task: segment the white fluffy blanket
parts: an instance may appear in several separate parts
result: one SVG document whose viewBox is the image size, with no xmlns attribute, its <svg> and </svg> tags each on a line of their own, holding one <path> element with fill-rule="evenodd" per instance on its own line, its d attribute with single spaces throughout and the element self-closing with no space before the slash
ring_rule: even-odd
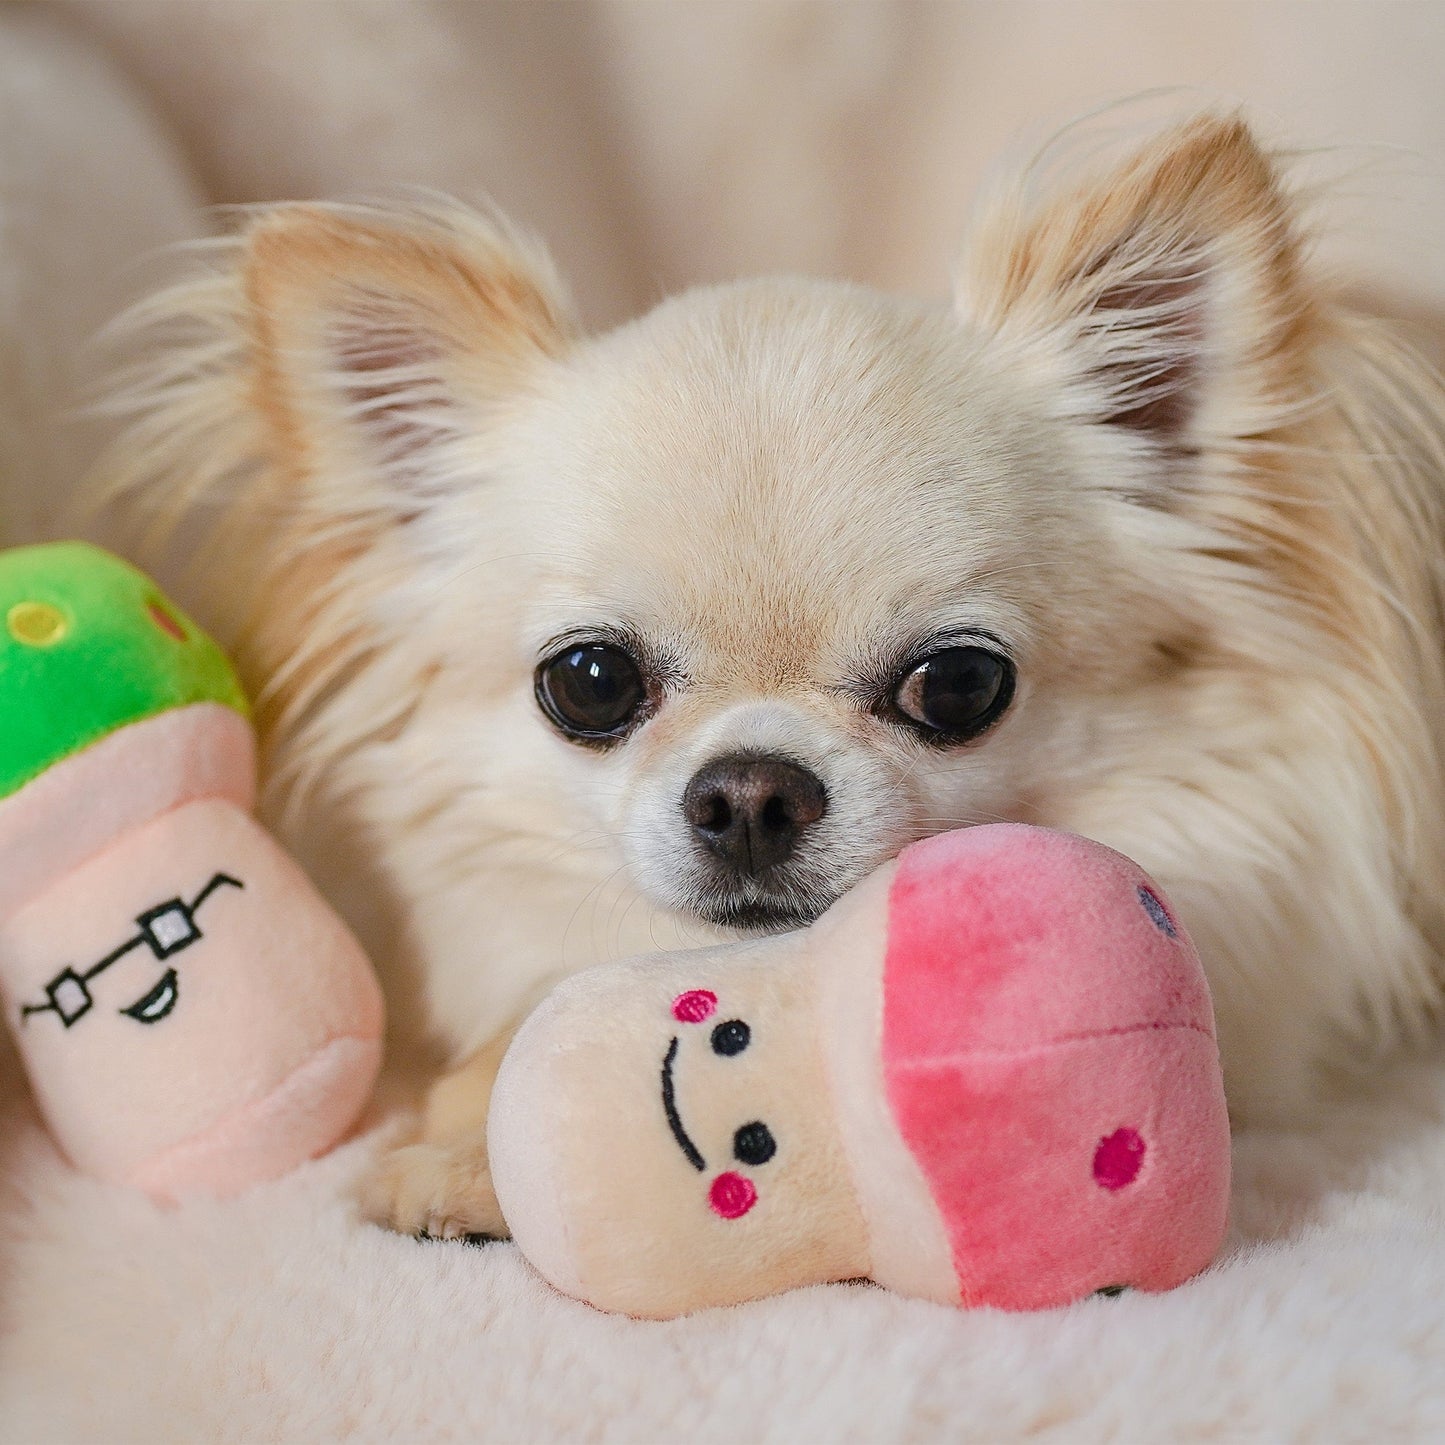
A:
<svg viewBox="0 0 1445 1445">
<path fill-rule="evenodd" d="M 662 1325 L 606 1316 L 552 1294 L 512 1248 L 415 1243 L 358 1223 L 346 1193 L 376 1134 L 238 1201 L 168 1210 L 73 1175 L 59 1162 L 23 1104 L 0 1120 L 0 1167 L 9 1195 L 0 1229 L 0 1436 L 9 1441 L 615 1441 L 623 1442 L 976 1441 L 1388 1440 L 1445 1438 L 1445 1059 L 1405 1067 L 1314 1135 L 1252 1135 L 1237 1142 L 1236 1239 L 1215 1269 L 1169 1296 L 1123 1295 L 1048 1314 L 958 1313 L 855 1284 L 818 1288 Z"/>
</svg>

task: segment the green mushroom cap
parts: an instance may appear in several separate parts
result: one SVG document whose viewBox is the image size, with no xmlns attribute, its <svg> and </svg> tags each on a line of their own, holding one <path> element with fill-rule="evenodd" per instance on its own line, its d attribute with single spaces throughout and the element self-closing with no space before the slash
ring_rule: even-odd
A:
<svg viewBox="0 0 1445 1445">
<path fill-rule="evenodd" d="M 249 707 L 232 666 L 218 645 L 170 602 L 146 575 L 101 549 L 82 543 L 57 543 L 0 552 L 0 799 L 12 795 L 47 769 L 129 725 L 196 702 L 215 702 L 248 717 Z"/>
</svg>

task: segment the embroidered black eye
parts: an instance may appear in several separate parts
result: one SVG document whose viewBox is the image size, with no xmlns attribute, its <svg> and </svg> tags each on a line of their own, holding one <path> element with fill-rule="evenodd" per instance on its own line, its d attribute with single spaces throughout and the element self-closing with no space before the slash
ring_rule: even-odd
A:
<svg viewBox="0 0 1445 1445">
<path fill-rule="evenodd" d="M 1149 888 L 1140 884 L 1136 890 L 1137 897 L 1155 926 L 1168 937 L 1173 938 L 1177 936 L 1177 928 L 1160 898 Z"/>
<path fill-rule="evenodd" d="M 575 646 L 543 663 L 537 672 L 535 690 L 540 707 L 556 728 L 570 738 L 578 740 L 603 740 L 621 737 L 646 703 L 647 691 L 638 662 L 624 650 L 611 643 Z"/>
<path fill-rule="evenodd" d="M 948 743 L 967 741 L 986 731 L 1006 711 L 1014 693 L 1015 671 L 1009 658 L 981 646 L 949 646 L 912 664 L 895 689 L 891 700 L 901 716 L 931 740 Z"/>
<path fill-rule="evenodd" d="M 740 1020 L 728 1020 L 717 1025 L 713 1030 L 710 1037 L 711 1049 L 717 1054 L 723 1056 L 732 1056 L 740 1053 L 746 1049 L 750 1043 L 751 1033 L 748 1024 Z"/>
<path fill-rule="evenodd" d="M 733 1144 L 734 1157 L 740 1162 L 748 1165 L 759 1166 L 769 1161 L 776 1152 L 776 1142 L 767 1125 L 758 1120 L 740 1127 L 735 1133 Z"/>
</svg>

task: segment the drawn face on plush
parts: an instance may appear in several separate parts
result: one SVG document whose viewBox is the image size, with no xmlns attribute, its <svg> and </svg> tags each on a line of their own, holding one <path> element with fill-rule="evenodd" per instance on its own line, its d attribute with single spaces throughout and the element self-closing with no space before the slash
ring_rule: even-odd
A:
<svg viewBox="0 0 1445 1445">
<path fill-rule="evenodd" d="M 0 553 L 0 712 L 6 720 L 0 736 L 0 805 L 32 783 L 52 793 L 55 811 L 50 831 L 21 825 L 26 855 L 8 860 L 0 914 L 37 887 L 47 858 L 70 847 L 85 857 L 82 817 L 93 825 L 115 812 L 100 787 L 135 788 L 136 807 L 143 812 L 148 800 L 161 812 L 168 807 L 165 744 L 157 742 L 155 760 L 128 758 L 114 781 L 85 773 L 65 807 L 64 764 L 119 732 L 187 705 L 220 702 L 233 712 L 247 711 L 234 674 L 216 644 L 166 601 L 149 578 L 115 557 L 84 544 L 64 543 Z M 130 931 L 91 957 L 72 956 L 45 984 L 42 998 L 20 1002 L 18 1020 L 23 1026 L 47 1015 L 67 1031 L 102 1007 L 148 1027 L 171 1015 L 179 999 L 179 974 L 171 960 L 203 939 L 197 912 L 218 889 L 243 887 L 239 880 L 218 872 L 186 897 L 135 898 Z"/>
<path fill-rule="evenodd" d="M 706 1278 L 731 1299 L 748 1299 L 781 1275 L 827 1278 L 859 1273 L 862 1232 L 828 1094 L 809 969 L 781 966 L 770 939 L 722 961 L 708 949 L 585 974 L 561 1002 L 544 1003 L 536 1026 L 545 1042 L 514 1071 L 519 1094 L 508 1116 L 532 1141 L 509 1151 L 529 1217 L 551 1219 L 559 1210 L 572 1222 L 550 1236 L 570 1257 L 559 1266 L 587 1278 L 629 1279 L 639 1258 L 649 1261 L 644 1293 L 666 1292 L 671 1279 L 684 1294 Z"/>
<path fill-rule="evenodd" d="M 19 1010 L 23 1026 L 38 1016 L 52 1014 L 67 1031 L 76 1025 L 105 1000 L 128 997 L 134 1001 L 116 1007 L 115 1011 L 143 1026 L 153 1026 L 171 1015 L 180 1000 L 180 979 L 173 958 L 201 943 L 205 937 L 197 917 L 202 907 L 218 890 L 245 887 L 240 880 L 218 871 L 189 902 L 177 896 L 147 909 L 135 919 L 136 931 L 97 960 L 80 967 L 66 965 L 45 985 L 45 1003 L 23 1003 Z M 155 978 L 156 964 L 163 965 L 163 971 Z M 139 980 L 155 979 L 144 988 Z"/>
<path fill-rule="evenodd" d="M 816 1031 L 806 972 L 782 980 L 764 953 L 753 964 L 729 970 L 720 989 L 690 986 L 675 994 L 661 1010 L 662 995 L 651 988 L 633 1004 L 659 1034 L 648 1071 L 657 1081 L 657 1102 L 641 1132 L 665 1149 L 657 1164 L 674 1223 L 690 1234 L 702 1227 L 704 1210 L 710 1212 L 709 1231 L 759 1211 L 755 1226 L 766 1230 L 768 1218 L 785 1217 L 816 1168 L 822 1130 L 830 1127 L 820 1100 Z M 659 1114 L 668 1138 L 656 1129 Z"/>
<path fill-rule="evenodd" d="M 661 1070 L 661 1101 L 671 1134 L 687 1162 L 704 1177 L 712 1176 L 707 1191 L 709 1207 L 723 1219 L 741 1218 L 758 1202 L 758 1189 L 752 1178 L 729 1169 L 714 1174 L 685 1126 L 677 1105 L 679 1051 L 686 1028 L 670 1039 Z M 721 1059 L 736 1059 L 752 1046 L 752 1027 L 745 1019 L 733 1018 L 715 1021 L 718 999 L 710 989 L 690 989 L 677 996 L 672 1003 L 672 1016 L 681 1026 L 712 1024 L 707 1031 L 709 1052 Z M 775 1159 L 778 1145 L 774 1131 L 764 1120 L 755 1118 L 738 1125 L 731 1137 L 731 1158 L 749 1169 L 759 1169 Z M 735 1066 L 729 1072 L 744 1075 L 743 1068 Z"/>
<path fill-rule="evenodd" d="M 355 941 L 297 866 L 255 821 L 256 750 L 247 701 L 226 655 L 142 573 L 113 555 L 79 542 L 0 550 L 0 1007 L 25 1063 L 35 1100 L 65 1153 L 83 1170 L 169 1198 L 194 1188 L 226 1194 L 283 1171 L 332 1143 L 363 1106 L 380 1060 L 381 1005 L 377 986 Z"/>
<path fill-rule="evenodd" d="M 524 1253 L 561 1289 L 608 1308 L 653 1315 L 736 1301 L 767 1290 L 861 1275 L 936 1301 L 1038 1307 L 1124 1284 L 1161 1289 L 1201 1267 L 1219 1243 L 1227 1200 L 1229 1140 L 1207 992 L 1195 953 L 1159 894 L 1130 861 L 1075 836 L 1011 825 L 954 831 L 905 848 L 807 930 L 598 967 L 561 982 L 522 1025 L 500 1067 L 488 1122 L 489 1155 L 500 1204 Z"/>
</svg>

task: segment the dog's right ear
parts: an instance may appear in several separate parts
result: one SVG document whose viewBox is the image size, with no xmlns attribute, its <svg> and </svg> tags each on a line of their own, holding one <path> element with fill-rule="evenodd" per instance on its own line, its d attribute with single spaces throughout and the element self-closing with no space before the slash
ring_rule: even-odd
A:
<svg viewBox="0 0 1445 1445">
<path fill-rule="evenodd" d="M 277 208 L 263 215 L 243 237 L 240 282 L 254 402 L 269 432 L 268 458 L 276 472 L 307 495 L 299 510 L 353 516 L 360 510 L 405 522 L 459 481 L 479 474 L 473 449 L 492 415 L 529 387 L 542 368 L 566 348 L 571 331 L 559 285 L 544 254 L 497 221 L 460 208 L 397 213 L 368 208 L 301 205 Z"/>
<path fill-rule="evenodd" d="M 373 678 L 363 713 L 372 727 L 390 727 L 420 695 L 432 658 L 418 640 L 434 588 L 408 586 L 457 530 L 423 524 L 448 498 L 487 480 L 496 419 L 540 385 L 572 337 L 560 287 L 544 254 L 496 220 L 458 206 L 420 209 L 286 205 L 262 211 L 240 234 L 200 246 L 191 273 L 135 308 L 118 331 L 137 357 L 118 377 L 105 410 L 128 422 L 102 462 L 93 494 L 137 555 L 178 580 L 234 651 L 258 708 L 275 782 L 287 753 L 313 770 L 348 746 L 357 710 L 332 701 L 343 679 Z"/>
</svg>

